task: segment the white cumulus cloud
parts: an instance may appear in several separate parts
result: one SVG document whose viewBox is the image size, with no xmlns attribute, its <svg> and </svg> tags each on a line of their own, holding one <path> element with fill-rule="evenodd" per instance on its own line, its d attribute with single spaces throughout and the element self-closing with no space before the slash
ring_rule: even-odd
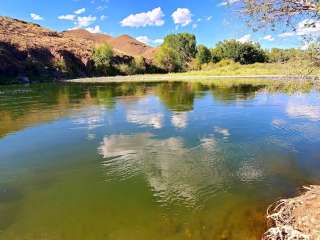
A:
<svg viewBox="0 0 320 240">
<path fill-rule="evenodd" d="M 320 34 L 320 20 L 306 19 L 298 23 L 297 29 L 296 31 L 297 35 L 303 36 L 306 35 Z"/>
<path fill-rule="evenodd" d="M 91 33 L 102 33 L 102 32 L 99 25 L 94 26 L 96 27 L 89 27 L 85 29 Z"/>
<path fill-rule="evenodd" d="M 68 15 L 64 15 L 58 16 L 59 21 L 60 20 L 65 20 L 74 21 L 76 17 L 75 15 L 71 14 L 66 14 Z"/>
<path fill-rule="evenodd" d="M 274 41 L 274 39 L 272 35 L 267 35 L 262 38 L 265 40 L 270 41 Z"/>
<path fill-rule="evenodd" d="M 79 9 L 75 11 L 73 12 L 78 15 L 82 14 L 86 12 L 86 8 L 82 8 L 80 9 Z"/>
<path fill-rule="evenodd" d="M 234 4 L 240 1 L 241 0 L 224 0 L 226 1 L 222 1 L 222 2 L 217 5 L 219 6 L 226 6 Z"/>
<path fill-rule="evenodd" d="M 285 38 L 290 37 L 295 35 L 295 33 L 293 32 L 285 32 L 278 35 L 278 36 L 282 38 Z"/>
<path fill-rule="evenodd" d="M 318 36 L 320 35 L 320 20 L 308 19 L 304 19 L 297 24 L 295 31 L 287 32 L 286 32 L 279 34 L 279 37 L 285 38 L 295 36 Z"/>
<path fill-rule="evenodd" d="M 249 34 L 247 34 L 238 39 L 236 40 L 242 43 L 250 42 L 251 40 L 251 35 Z"/>
<path fill-rule="evenodd" d="M 155 45 L 159 45 L 163 43 L 163 39 L 152 39 L 147 36 L 138 36 L 140 37 L 135 38 L 139 41 L 145 44 Z"/>
<path fill-rule="evenodd" d="M 33 13 L 30 14 L 30 15 L 33 20 L 39 21 L 44 20 L 44 18 L 37 14 Z"/>
<path fill-rule="evenodd" d="M 122 26 L 129 27 L 137 27 L 156 26 L 160 26 L 164 25 L 165 22 L 163 18 L 164 17 L 164 13 L 163 13 L 161 8 L 159 7 L 150 11 L 134 14 L 132 14 L 125 18 L 120 22 Z"/>
<path fill-rule="evenodd" d="M 91 16 L 77 17 L 77 21 L 76 24 L 78 28 L 87 27 L 96 21 L 96 17 L 94 16 L 93 16 L 89 15 Z"/>
<path fill-rule="evenodd" d="M 173 20 L 176 25 L 186 26 L 190 24 L 192 21 L 192 14 L 190 10 L 186 8 L 179 8 L 174 12 L 173 12 L 172 16 Z"/>
<path fill-rule="evenodd" d="M 101 21 L 103 21 L 107 19 L 107 16 L 103 15 L 101 15 L 100 18 Z"/>
</svg>

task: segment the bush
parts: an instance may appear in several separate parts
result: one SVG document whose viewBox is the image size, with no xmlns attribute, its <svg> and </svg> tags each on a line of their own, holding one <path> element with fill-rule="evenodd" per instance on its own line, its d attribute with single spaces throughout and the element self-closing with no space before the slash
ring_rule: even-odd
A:
<svg viewBox="0 0 320 240">
<path fill-rule="evenodd" d="M 94 49 L 93 58 L 94 63 L 96 70 L 98 74 L 108 75 L 113 71 L 111 63 L 113 56 L 113 54 L 112 47 L 107 44 L 102 44 Z"/>
<path fill-rule="evenodd" d="M 270 51 L 267 53 L 269 62 L 276 63 L 282 63 L 287 62 L 291 59 L 293 59 L 303 54 L 303 51 L 296 49 L 290 48 L 292 49 L 286 49 L 272 48 L 271 51 Z"/>
<path fill-rule="evenodd" d="M 217 67 L 225 67 L 230 65 L 234 65 L 236 63 L 231 59 L 224 59 L 222 60 L 217 63 L 216 64 Z"/>
</svg>

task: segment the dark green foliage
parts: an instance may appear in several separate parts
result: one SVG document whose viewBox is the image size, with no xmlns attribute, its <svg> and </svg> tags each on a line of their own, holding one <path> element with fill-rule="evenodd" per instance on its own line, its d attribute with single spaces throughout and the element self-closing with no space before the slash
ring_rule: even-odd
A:
<svg viewBox="0 0 320 240">
<path fill-rule="evenodd" d="M 267 61 L 267 57 L 263 49 L 261 49 L 260 45 L 255 43 L 248 42 L 244 43 L 234 40 L 226 40 L 218 43 L 215 49 L 212 50 L 212 54 L 215 58 L 220 60 L 223 59 L 231 59 L 242 64 L 251 64 L 257 62 L 265 62 Z"/>
<path fill-rule="evenodd" d="M 212 59 L 212 56 L 210 51 L 206 46 L 202 45 L 198 45 L 197 50 L 196 58 L 198 63 L 201 64 L 209 63 Z"/>
</svg>

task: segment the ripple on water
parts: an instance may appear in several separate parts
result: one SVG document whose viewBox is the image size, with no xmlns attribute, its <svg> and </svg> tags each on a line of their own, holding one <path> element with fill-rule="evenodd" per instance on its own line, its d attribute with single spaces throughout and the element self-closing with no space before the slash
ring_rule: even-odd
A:
<svg viewBox="0 0 320 240">
<path fill-rule="evenodd" d="M 218 158 L 216 153 L 218 148 L 216 140 L 207 138 L 203 139 L 198 147 L 190 148 L 186 147 L 182 139 L 173 137 L 166 139 L 157 139 L 151 134 L 145 133 L 134 135 L 113 135 L 105 138 L 98 150 L 99 154 L 105 159 L 102 163 L 110 177 L 115 176 L 124 180 L 137 175 L 142 174 L 150 187 L 157 202 L 159 202 L 163 205 L 181 202 L 188 206 L 195 206 L 200 202 L 216 193 L 219 189 L 223 189 L 228 181 L 227 177 L 230 175 L 222 160 Z"/>
</svg>

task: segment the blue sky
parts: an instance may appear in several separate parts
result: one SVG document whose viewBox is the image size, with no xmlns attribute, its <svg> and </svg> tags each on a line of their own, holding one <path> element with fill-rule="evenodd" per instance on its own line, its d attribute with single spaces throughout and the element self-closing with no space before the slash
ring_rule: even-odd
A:
<svg viewBox="0 0 320 240">
<path fill-rule="evenodd" d="M 285 37 L 281 36 L 281 32 L 273 32 L 266 30 L 255 33 L 243 23 L 240 17 L 227 6 L 221 6 L 222 0 L 140 0 L 138 1 L 126 0 L 28 0 L 0 0 L 0 15 L 7 16 L 34 22 L 54 30 L 61 31 L 73 28 L 86 28 L 95 32 L 101 32 L 115 36 L 123 34 L 128 34 L 152 45 L 159 44 L 165 35 L 172 33 L 183 32 L 187 32 L 194 33 L 197 37 L 198 42 L 206 45 L 212 47 L 219 41 L 226 39 L 236 39 L 258 41 L 264 48 L 279 47 L 285 48 L 290 47 L 296 47 L 301 45 L 298 37 L 289 34 Z"/>
</svg>

